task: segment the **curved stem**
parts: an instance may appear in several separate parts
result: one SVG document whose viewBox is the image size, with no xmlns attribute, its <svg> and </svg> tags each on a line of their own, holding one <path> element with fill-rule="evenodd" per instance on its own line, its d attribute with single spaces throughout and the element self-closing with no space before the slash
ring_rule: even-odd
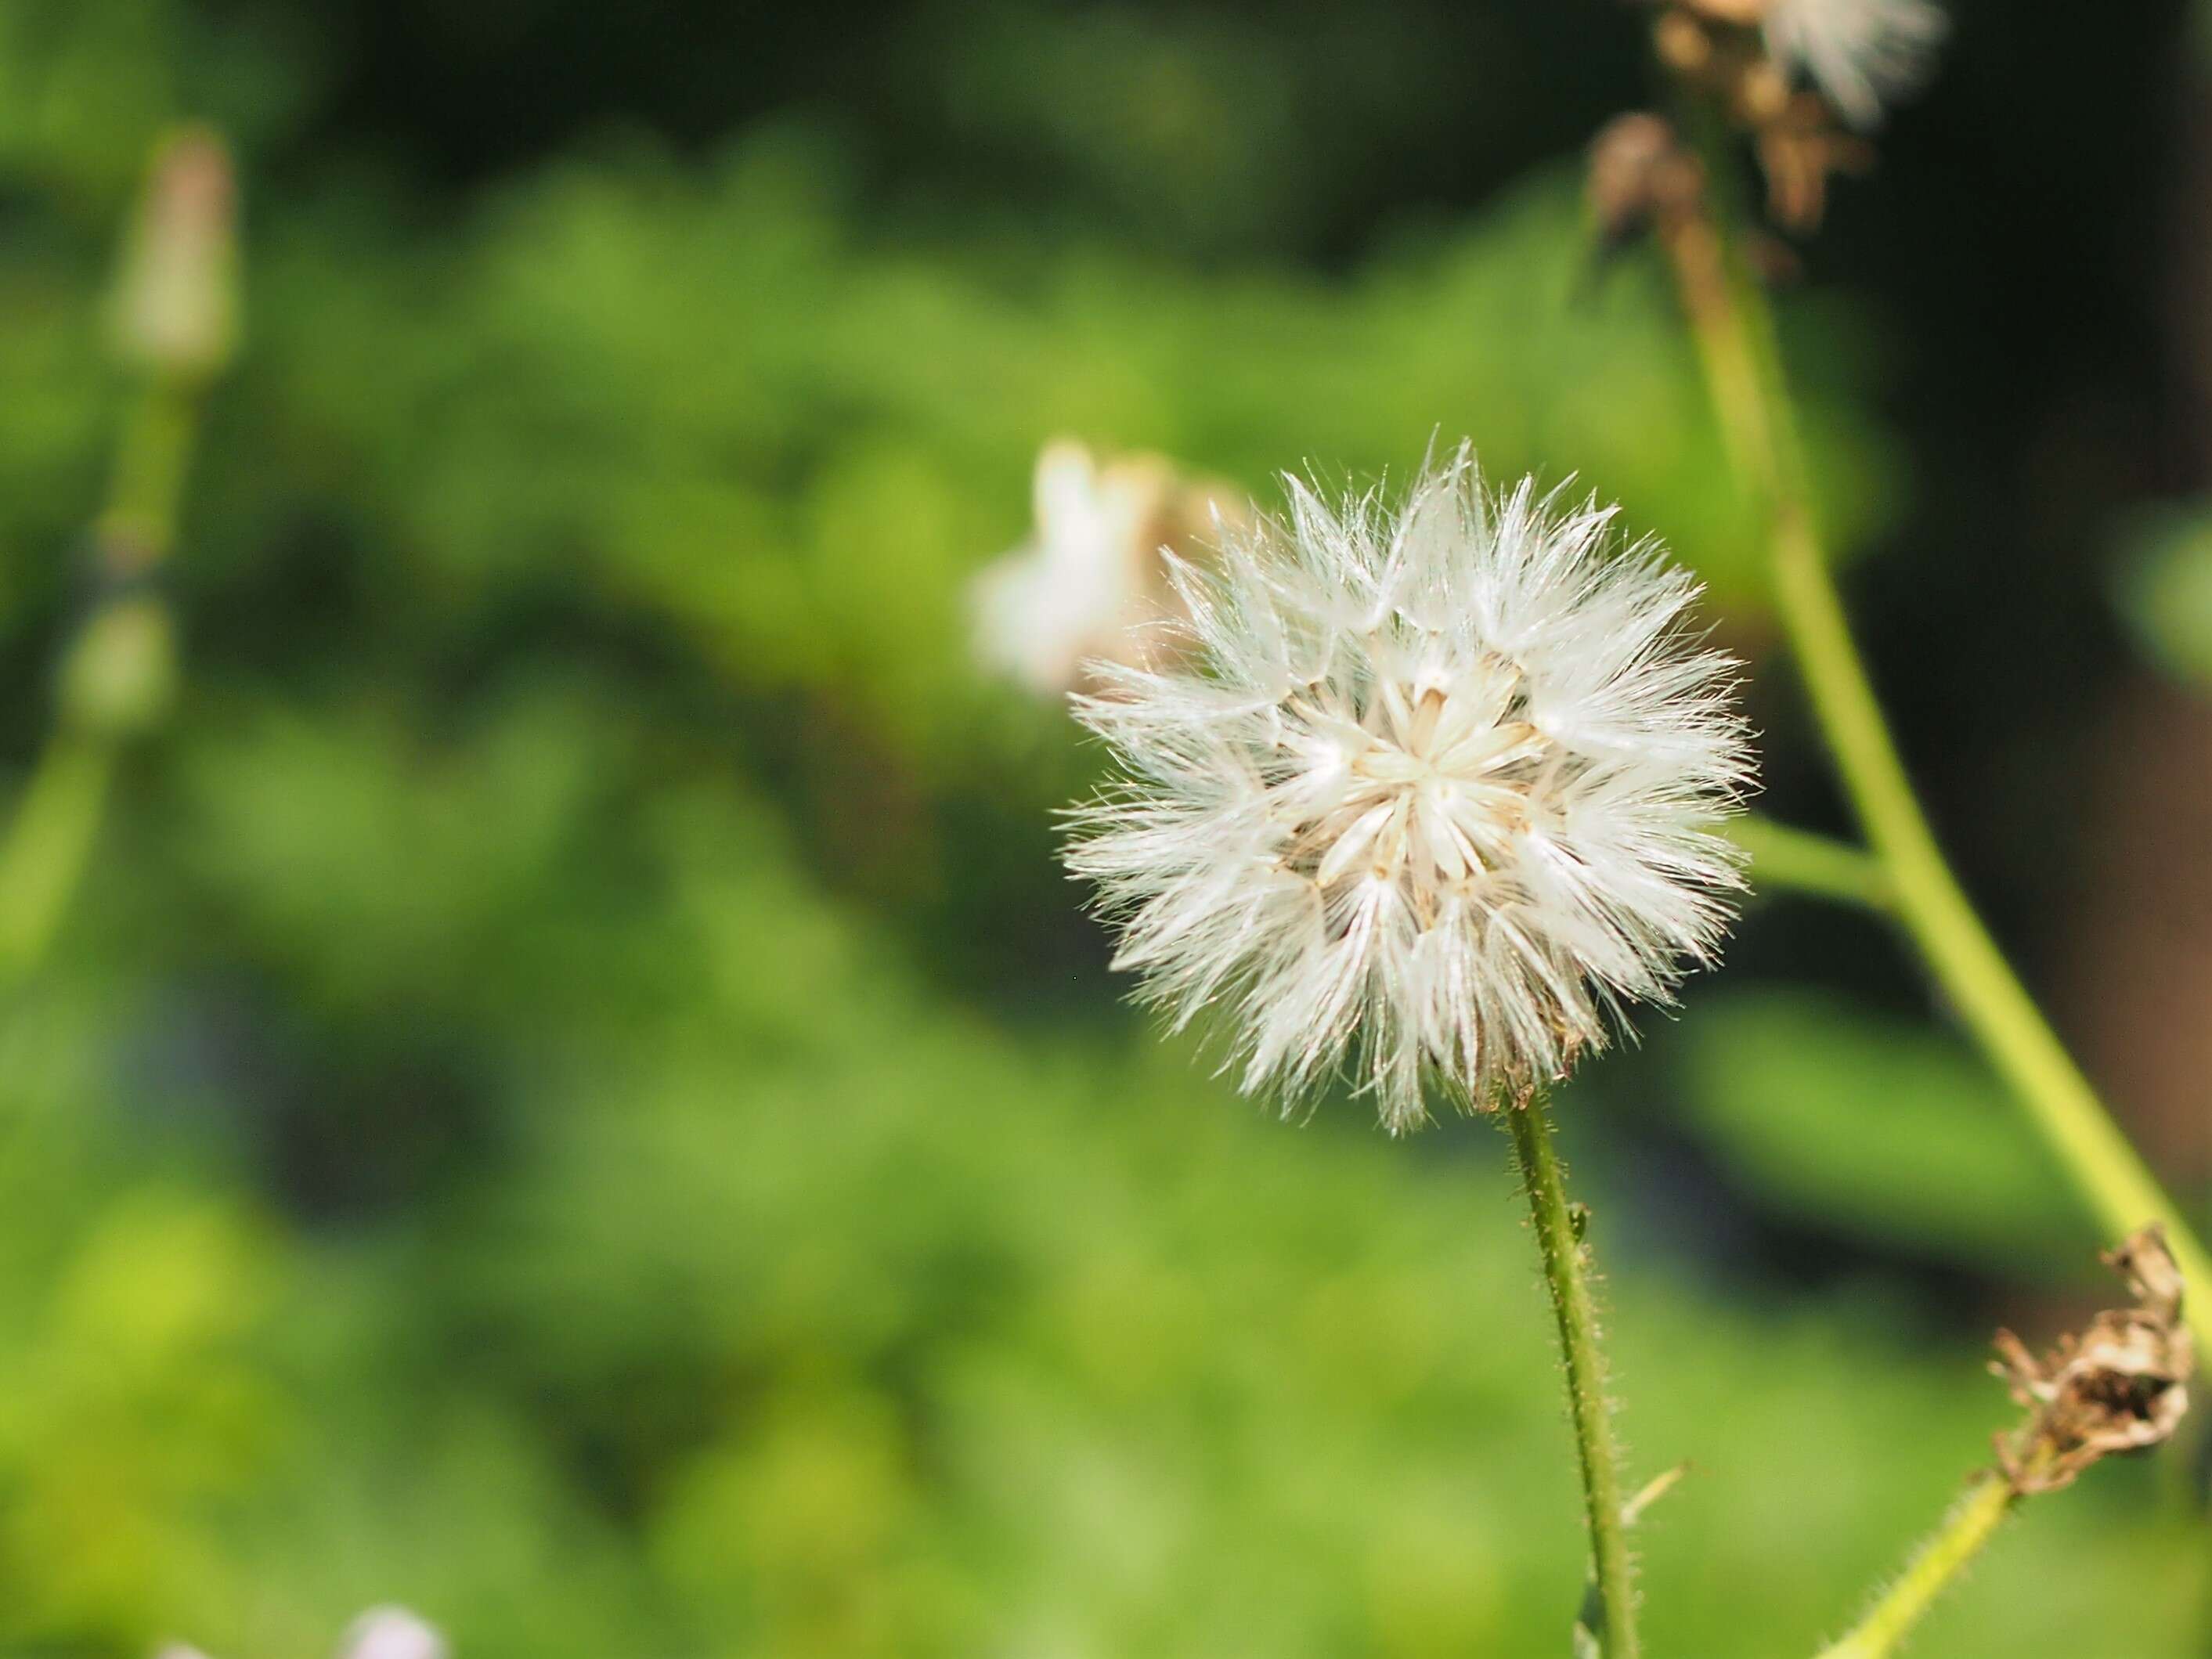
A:
<svg viewBox="0 0 2212 1659">
<path fill-rule="evenodd" d="M 1950 1000 L 2101 1224 L 2116 1239 L 2159 1220 L 2185 1280 L 2200 1292 L 2188 1299 L 2188 1315 L 2200 1340 L 2212 1344 L 2212 1258 L 2116 1125 L 1998 949 L 1945 860 L 1918 802 L 1859 656 L 1816 529 L 1771 318 L 1764 294 L 1729 256 L 1717 218 L 1696 211 L 1662 230 L 1732 462 L 1769 514 L 1776 599 L 1814 711 L 1869 845 L 1888 871 L 1896 915 Z"/>
<path fill-rule="evenodd" d="M 1747 813 L 1728 822 L 1724 832 L 1750 856 L 1753 891 L 1781 888 L 1885 913 L 1894 902 L 1889 874 L 1882 861 L 1859 848 L 1759 815 Z"/>
<path fill-rule="evenodd" d="M 1957 1504 L 1939 1531 L 1919 1548 L 1901 1574 L 1848 1635 L 1822 1650 L 1817 1659 L 1886 1659 L 1943 1592 L 1989 1541 L 2017 1504 L 2019 1493 L 2004 1477 L 1994 1475 L 1982 1477 Z"/>
<path fill-rule="evenodd" d="M 1617 1453 L 1613 1437 L 1589 1261 L 1574 1212 L 1569 1206 L 1547 1103 L 1539 1093 L 1522 1103 L 1507 1102 L 1498 1109 L 1510 1133 L 1540 1252 L 1545 1279 L 1556 1319 L 1568 1382 L 1570 1413 L 1577 1440 L 1593 1561 L 1595 1609 L 1601 1628 L 1593 1632 L 1604 1659 L 1637 1659 L 1636 1607 Z"/>
</svg>

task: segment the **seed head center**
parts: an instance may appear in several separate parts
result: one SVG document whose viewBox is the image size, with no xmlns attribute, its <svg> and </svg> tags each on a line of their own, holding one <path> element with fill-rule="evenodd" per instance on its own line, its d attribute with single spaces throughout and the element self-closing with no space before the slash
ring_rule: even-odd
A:
<svg viewBox="0 0 2212 1659">
<path fill-rule="evenodd" d="M 1519 675 L 1502 665 L 1451 686 L 1382 682 L 1358 723 L 1361 745 L 1351 761 L 1342 795 L 1300 837 L 1316 860 L 1310 874 L 1321 888 L 1359 878 L 1401 884 L 1421 916 L 1433 916 L 1444 890 L 1484 878 L 1509 857 L 1512 837 L 1527 824 L 1529 790 L 1552 744 L 1519 710 Z"/>
</svg>

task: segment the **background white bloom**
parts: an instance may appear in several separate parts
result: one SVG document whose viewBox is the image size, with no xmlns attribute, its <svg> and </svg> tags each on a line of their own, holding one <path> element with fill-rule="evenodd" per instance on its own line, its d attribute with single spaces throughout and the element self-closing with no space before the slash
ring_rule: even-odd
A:
<svg viewBox="0 0 2212 1659">
<path fill-rule="evenodd" d="M 1732 660 L 1686 638 L 1682 620 L 1698 587 L 1648 544 L 1614 551 L 1609 507 L 1561 511 L 1525 481 L 1507 496 L 1491 496 L 1464 449 L 1391 513 L 1370 494 L 1334 513 L 1291 478 L 1290 518 L 1231 538 L 1213 572 L 1176 572 L 1190 620 L 1187 672 L 1107 666 L 1101 695 L 1077 700 L 1081 717 L 1114 746 L 1125 775 L 1101 800 L 1076 812 L 1070 867 L 1098 884 L 1101 909 L 1124 929 L 1116 965 L 1145 974 L 1144 994 L 1183 1023 L 1216 1005 L 1226 1012 L 1247 1090 L 1277 1087 L 1295 1102 L 1348 1059 L 1394 1132 L 1422 1121 L 1425 1085 L 1476 1106 L 1495 1088 L 1559 1076 L 1629 1001 L 1666 1001 L 1685 964 L 1708 960 L 1723 929 L 1739 861 L 1711 826 L 1734 805 L 1749 769 L 1743 727 L 1729 707 Z"/>
<path fill-rule="evenodd" d="M 1125 656 L 1125 636 L 1152 615 L 1151 596 L 1159 589 L 1155 534 L 1173 479 L 1164 465 L 1141 460 L 1101 465 L 1080 443 L 1060 440 L 1041 452 L 1033 480 L 1034 539 L 981 574 L 975 591 L 978 652 L 987 666 L 1011 673 L 1036 691 L 1056 694 L 1072 688 L 1085 658 Z"/>
<path fill-rule="evenodd" d="M 1164 457 L 1142 453 L 1101 460 L 1082 444 L 1065 438 L 1047 445 L 1038 458 L 1033 480 L 1035 527 L 1032 538 L 980 574 L 973 591 L 977 655 L 987 668 L 1012 675 L 1038 693 L 1057 697 L 1080 684 L 1086 661 L 1139 662 L 1158 641 L 1158 624 L 1176 613 L 1163 552 L 1196 553 L 1218 519 L 1242 520 L 1247 509 L 1236 493 L 1212 481 L 1188 477 Z"/>
<path fill-rule="evenodd" d="M 348 1630 L 339 1646 L 340 1659 L 448 1659 L 449 1648 L 441 1632 L 409 1609 L 394 1606 L 372 1607 L 360 1616 Z"/>
<path fill-rule="evenodd" d="M 1885 105 L 1914 88 L 1924 77 L 1948 27 L 1945 14 L 1926 0 L 1772 0 L 1762 27 L 1767 54 L 1787 70 L 1801 71 L 1818 87 L 1844 118 L 1863 129 L 1879 124 Z"/>
<path fill-rule="evenodd" d="M 443 1635 L 432 1625 L 404 1607 L 387 1605 L 371 1607 L 356 1619 L 343 1635 L 337 1650 L 337 1659 L 449 1659 L 450 1649 Z M 170 1644 L 157 1650 L 153 1659 L 208 1659 L 200 1650 L 184 1644 Z"/>
</svg>

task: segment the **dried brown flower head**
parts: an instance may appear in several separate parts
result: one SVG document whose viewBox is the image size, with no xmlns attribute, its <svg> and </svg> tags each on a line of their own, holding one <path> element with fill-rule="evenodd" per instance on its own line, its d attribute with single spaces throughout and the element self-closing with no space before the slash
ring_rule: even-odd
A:
<svg viewBox="0 0 2212 1659">
<path fill-rule="evenodd" d="M 1765 19 L 1771 0 L 1682 0 L 1684 9 L 1714 21 L 1745 27 L 1754 27 Z"/>
<path fill-rule="evenodd" d="M 2104 1260 L 2124 1277 L 2136 1305 L 2098 1314 L 2078 1336 L 2069 1334 L 2039 1360 L 2010 1330 L 1999 1330 L 1995 1340 L 2000 1358 L 1991 1369 L 2008 1381 L 2014 1398 L 2032 1413 L 2018 1432 L 1997 1437 L 1998 1459 L 2013 1489 L 2022 1495 L 2064 1487 L 2092 1464 L 2110 1454 L 2148 1449 L 2172 1437 L 2188 1407 L 2186 1384 L 2195 1370 L 2194 1348 L 2181 1315 L 2185 1285 L 2160 1228 L 2153 1224 L 2131 1237 Z"/>
<path fill-rule="evenodd" d="M 1590 143 L 1586 181 L 1587 199 L 1601 238 L 1609 246 L 1619 246 L 1683 212 L 1694 210 L 1702 198 L 1705 169 L 1680 144 L 1670 124 L 1656 114 L 1638 112 L 1620 115 L 1607 124 Z"/>
<path fill-rule="evenodd" d="M 1767 183 L 1770 216 L 1784 230 L 1802 234 L 1816 229 L 1824 217 L 1828 181 L 1832 175 L 1863 175 L 1873 167 L 1875 149 L 1868 141 L 1837 124 L 1826 103 L 1815 94 L 1802 92 L 1791 95 L 1778 112 L 1759 126 L 1755 134 L 1756 152 Z"/>
<path fill-rule="evenodd" d="M 1817 228 L 1825 208 L 1827 183 L 1832 175 L 1863 173 L 1872 165 L 1873 147 L 1857 135 L 1880 125 L 1885 103 L 1910 90 L 1923 75 L 1944 31 L 1942 15 L 1924 0 L 1660 0 L 1653 35 L 1656 56 L 1680 82 L 1722 110 L 1731 123 L 1748 134 L 1768 186 L 1770 211 L 1778 226 L 1801 234 Z"/>
<path fill-rule="evenodd" d="M 1654 48 L 1662 63 L 1686 83 L 1719 105 L 1736 124 L 1754 130 L 1782 110 L 1790 97 L 1788 78 L 1764 49 L 1754 20 L 1736 20 L 1709 6 L 1679 4 L 1662 7 L 1654 24 Z"/>
</svg>

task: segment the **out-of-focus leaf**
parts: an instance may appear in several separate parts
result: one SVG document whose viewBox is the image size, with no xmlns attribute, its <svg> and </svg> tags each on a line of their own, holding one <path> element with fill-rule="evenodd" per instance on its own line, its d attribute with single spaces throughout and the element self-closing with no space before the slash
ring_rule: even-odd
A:
<svg viewBox="0 0 2212 1659">
<path fill-rule="evenodd" d="M 2117 571 L 2117 599 L 2122 615 L 2146 655 L 2168 673 L 2201 685 L 2212 686 L 2212 511 L 2170 513 L 2145 520 L 2130 538 Z"/>
<path fill-rule="evenodd" d="M 1702 1001 L 1681 1033 L 1687 1059 L 1687 1106 L 1700 1133 L 1722 1161 L 1782 1210 L 1833 1231 L 1861 1233 L 1897 1245 L 2006 1273 L 2039 1267 L 2072 1275 L 2094 1261 L 2095 1234 L 2081 1219 L 2079 1205 L 1994 1078 L 1971 1052 L 1942 1034 L 1795 994 L 1762 993 Z"/>
</svg>

